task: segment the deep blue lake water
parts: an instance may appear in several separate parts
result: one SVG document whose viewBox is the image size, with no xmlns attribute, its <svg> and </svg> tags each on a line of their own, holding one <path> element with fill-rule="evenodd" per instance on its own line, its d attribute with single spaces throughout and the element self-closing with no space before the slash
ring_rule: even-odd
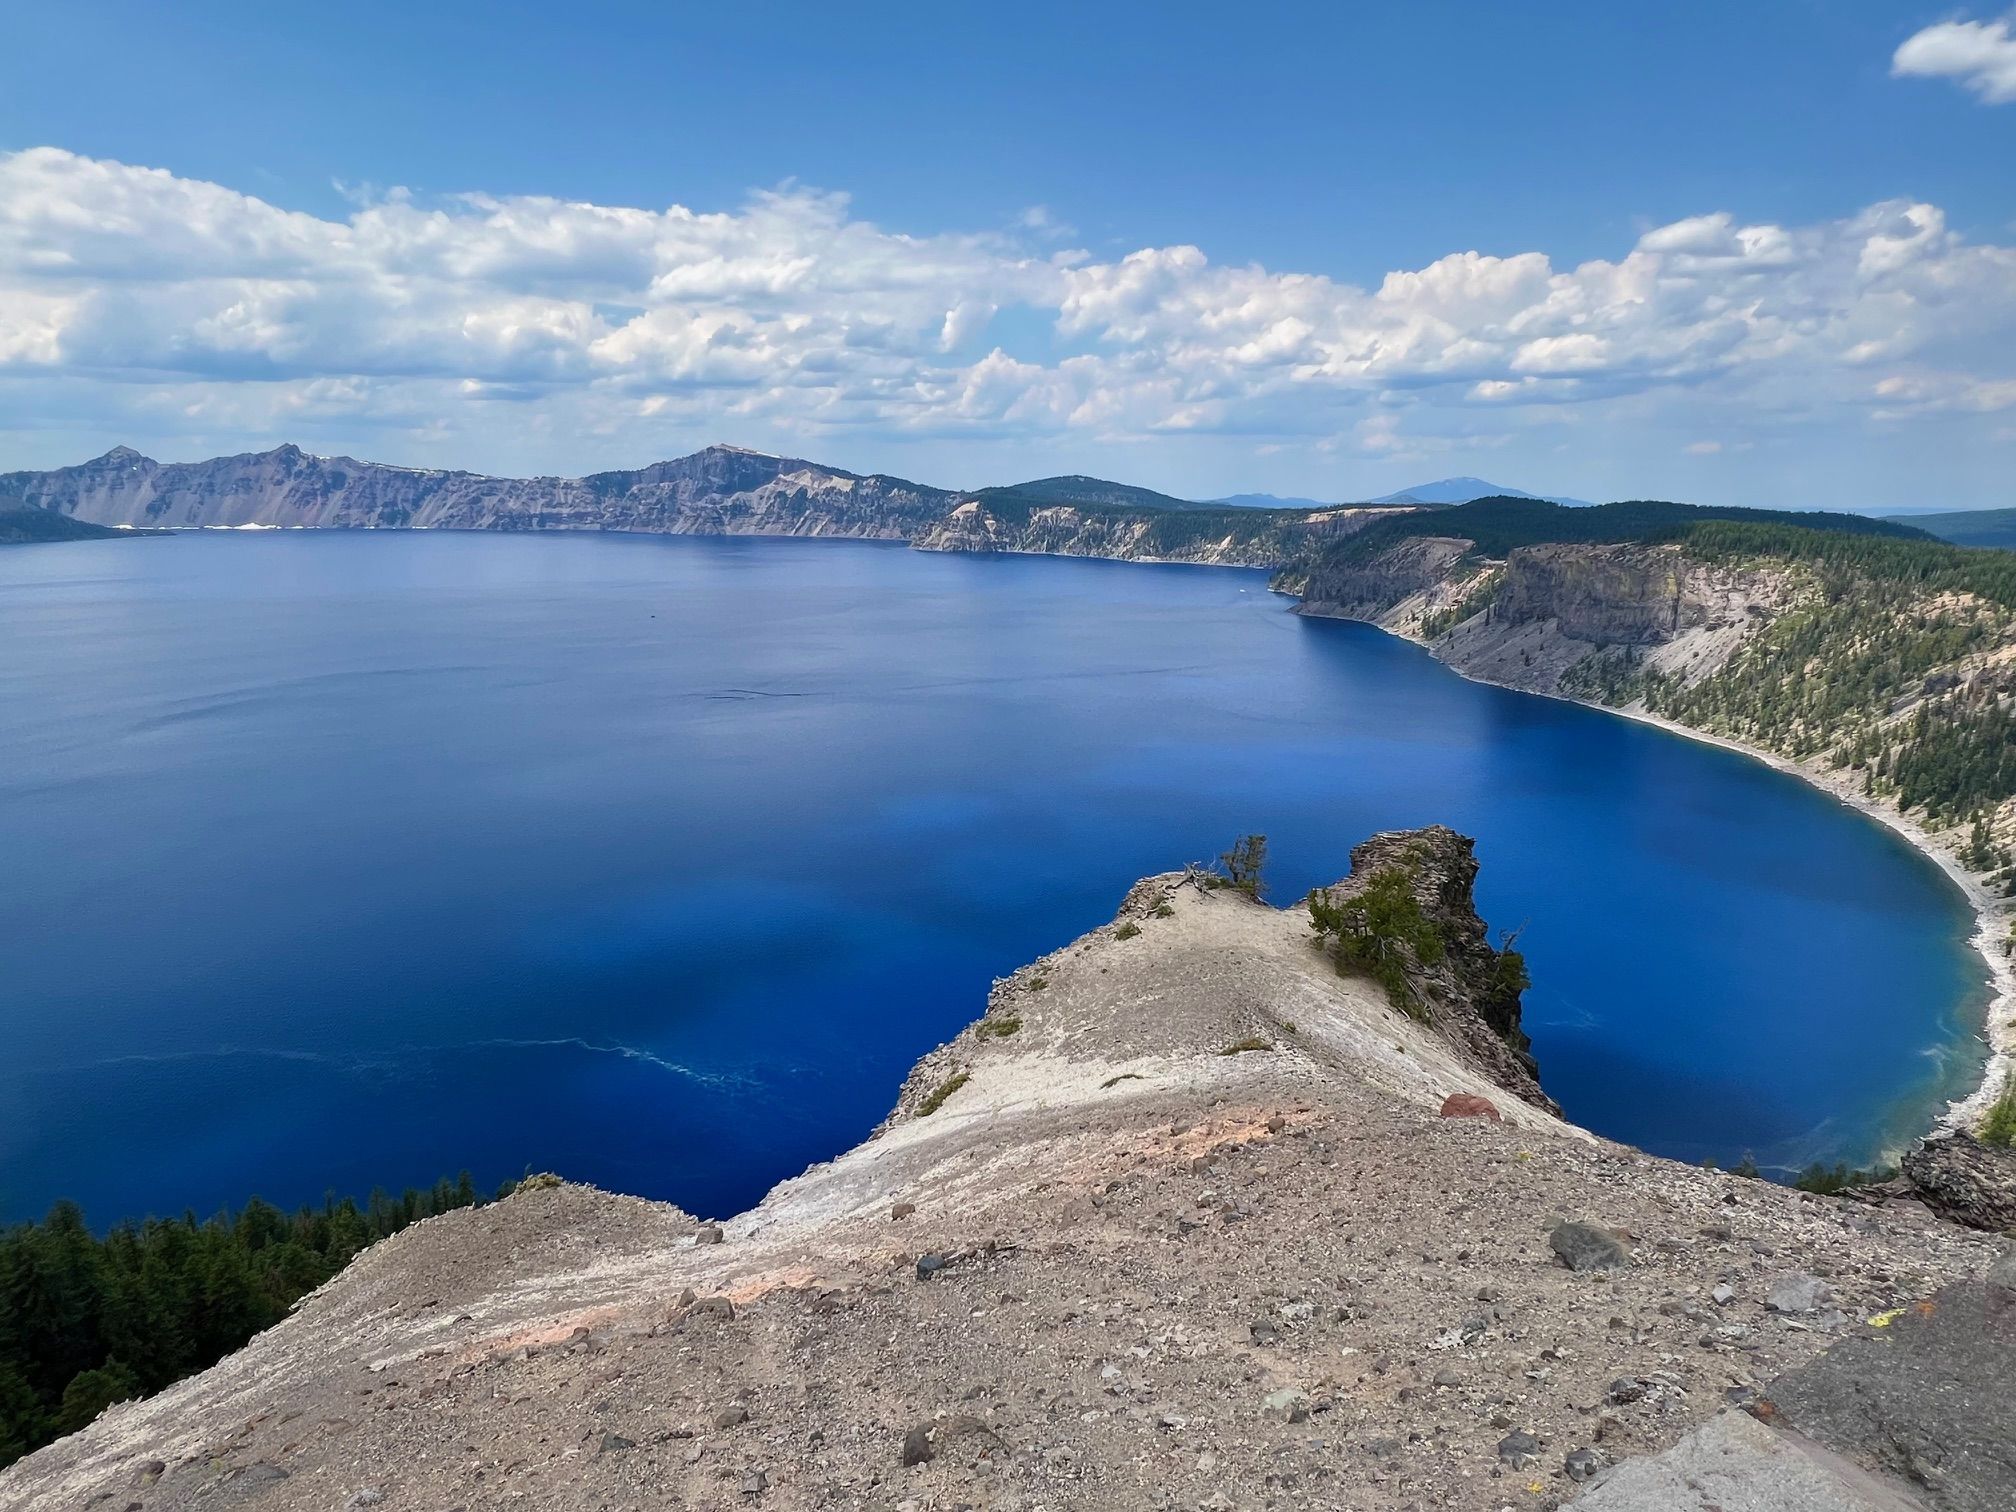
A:
<svg viewBox="0 0 2016 1512">
<path fill-rule="evenodd" d="M 1106 919 L 1135 877 L 1213 855 L 1242 830 L 1270 835 L 1277 897 L 1344 874 L 1349 846 L 1374 830 L 1441 820 L 1479 837 L 1481 907 L 1495 926 L 1521 925 L 1534 979 L 1526 1012 L 1545 1082 L 1574 1118 L 1606 1134 L 1687 1159 L 1864 1160 L 1972 1074 L 1983 988 L 1964 903 L 1933 867 L 1885 829 L 1753 761 L 1584 708 L 1475 685 L 1369 627 L 1296 618 L 1256 572 L 927 554 L 865 544 L 632 537 L 294 533 L 196 536 L 0 550 L 0 1222 L 74 1196 L 95 1220 L 425 1183 L 467 1166 L 483 1184 L 543 1168 L 722 1215 L 856 1141 L 884 1114 L 911 1060 L 980 1012 L 991 979 Z"/>
</svg>

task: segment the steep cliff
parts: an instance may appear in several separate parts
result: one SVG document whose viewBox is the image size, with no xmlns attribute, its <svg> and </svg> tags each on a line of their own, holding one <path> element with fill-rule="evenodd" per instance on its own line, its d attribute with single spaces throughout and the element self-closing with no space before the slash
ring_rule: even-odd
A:
<svg viewBox="0 0 2016 1512">
<path fill-rule="evenodd" d="M 1398 1010 L 1370 980 L 1336 974 L 1299 907 L 1281 911 L 1177 873 L 1137 884 L 1115 920 L 995 984 L 984 1018 L 918 1064 L 886 1125 L 859 1147 L 778 1187 L 754 1210 L 712 1225 L 669 1206 L 542 1181 L 495 1205 L 429 1219 L 380 1244 L 237 1355 L 147 1401 L 123 1405 L 0 1474 L 0 1508 L 267 1509 L 613 1507 L 1207 1509 L 1308 1506 L 1480 1512 L 1571 1497 L 1582 1481 L 1675 1444 L 1732 1398 L 1751 1401 L 1870 1316 L 1916 1327 L 1909 1305 L 1992 1264 L 1989 1243 L 1906 1204 L 1865 1211 L 1611 1147 L 1504 1090 L 1464 1044 Z M 1426 897 L 1458 935 L 1480 942 L 1460 836 L 1381 836 L 1356 858 L 1355 873 L 1419 844 L 1450 862 Z M 1945 1417 L 1924 1432 L 1884 1417 L 1871 1432 L 1912 1437 L 1963 1489 L 2001 1468 Z M 1762 1453 L 1794 1444 L 1760 1425 Z M 1467 971 L 1450 968 L 1453 1016 Z"/>
<path fill-rule="evenodd" d="M 1368 620 L 1412 635 L 1427 620 L 1450 609 L 1479 579 L 1480 569 L 1468 559 L 1474 544 L 1466 539 L 1423 534 L 1407 536 L 1375 552 L 1321 554 L 1303 558 L 1278 574 L 1273 586 L 1302 599 L 1302 612 L 1314 615 Z"/>
<path fill-rule="evenodd" d="M 1821 772 L 1847 773 L 1863 794 L 1936 829 L 1960 833 L 1952 852 L 2000 893 L 2016 892 L 2016 558 L 1927 543 L 1846 537 L 1808 530 L 1709 525 L 1677 542 L 1527 543 L 1491 559 L 1464 538 L 1410 536 L 1365 550 L 1325 551 L 1275 581 L 1303 596 L 1302 613 L 1366 619 L 1422 642 L 1448 664 L 1483 680 L 1641 711 L 1757 746 Z"/>
<path fill-rule="evenodd" d="M 510 479 L 318 457 L 289 444 L 268 452 L 183 464 L 161 464 L 123 447 L 82 465 L 50 472 L 0 475 L 0 493 L 75 518 L 108 525 L 494 529 L 607 529 L 689 534 L 831 535 L 903 540 L 945 512 L 956 496 L 896 478 L 853 474 L 804 461 L 720 446 L 641 469 L 570 478 Z"/>
<path fill-rule="evenodd" d="M 1472 613 L 1435 627 L 1438 654 L 1470 675 L 1539 692 L 1579 691 L 1573 676 L 1606 653 L 1622 652 L 1632 665 L 1654 674 L 1697 680 L 1721 671 L 1744 642 L 1782 613 L 1799 588 L 1796 572 L 1785 563 L 1734 567 L 1696 560 L 1678 545 L 1538 545 L 1514 550 L 1486 582 Z"/>
<path fill-rule="evenodd" d="M 1272 567 L 1288 563 L 1324 541 L 1343 538 L 1391 511 L 1342 507 L 1314 511 L 1194 507 L 1167 509 L 1059 502 L 1013 490 L 986 490 L 962 501 L 912 540 L 918 549 L 1087 556 L 1124 560 Z"/>
<path fill-rule="evenodd" d="M 1642 666 L 1693 678 L 1719 670 L 1744 640 L 1782 611 L 1796 590 L 1795 573 L 1786 563 L 1738 567 L 1695 560 L 1677 543 L 1539 544 L 1515 548 L 1499 560 L 1479 559 L 1468 539 L 1409 536 L 1364 559 L 1327 560 L 1281 578 L 1279 585 L 1300 595 L 1304 613 L 1368 620 L 1429 644 L 1439 657 L 1471 675 L 1532 691 L 1561 692 L 1564 678 L 1596 654 L 1627 649 Z"/>
</svg>

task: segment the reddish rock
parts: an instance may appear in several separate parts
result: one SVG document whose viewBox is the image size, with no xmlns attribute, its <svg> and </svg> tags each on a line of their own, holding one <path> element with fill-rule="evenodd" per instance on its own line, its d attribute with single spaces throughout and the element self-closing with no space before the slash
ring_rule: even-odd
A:
<svg viewBox="0 0 2016 1512">
<path fill-rule="evenodd" d="M 1442 1117 L 1485 1117 L 1498 1122 L 1503 1122 L 1500 1112 L 1490 1100 L 1480 1095 L 1468 1093 L 1456 1093 L 1446 1097 L 1440 1111 Z"/>
</svg>

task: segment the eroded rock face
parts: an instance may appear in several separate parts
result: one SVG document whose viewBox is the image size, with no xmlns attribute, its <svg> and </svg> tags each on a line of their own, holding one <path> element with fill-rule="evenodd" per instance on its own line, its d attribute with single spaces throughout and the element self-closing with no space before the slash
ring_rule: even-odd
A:
<svg viewBox="0 0 2016 1512">
<path fill-rule="evenodd" d="M 682 534 L 758 534 L 907 539 L 951 508 L 958 495 L 881 475 L 860 476 L 805 461 L 721 446 L 646 467 L 573 478 L 500 478 L 456 471 L 395 467 L 343 457 L 318 457 L 289 444 L 268 452 L 164 465 L 123 446 L 83 465 L 46 472 L 0 475 L 0 491 L 56 513 L 102 524 L 171 527 L 268 525 L 286 527 L 629 530 Z"/>
<path fill-rule="evenodd" d="M 1362 892 L 1379 873 L 1395 869 L 1406 875 L 1425 916 L 1437 927 L 1444 945 L 1443 959 L 1414 967 L 1420 1007 L 1428 1022 L 1465 1057 L 1513 1095 L 1556 1114 L 1560 1107 L 1541 1089 L 1529 1039 L 1521 1028 L 1523 970 L 1490 942 L 1488 927 L 1475 908 L 1474 885 L 1479 868 L 1472 839 L 1440 825 L 1375 835 L 1351 851 L 1352 874 L 1322 891 L 1333 902 L 1342 902 Z"/>
<path fill-rule="evenodd" d="M 1917 1195 L 1938 1214 L 1974 1229 L 2016 1234 L 2016 1152 L 1993 1149 L 1963 1131 L 1945 1137 L 1925 1140 L 1901 1159 L 1901 1171 Z"/>
<path fill-rule="evenodd" d="M 1785 608 L 1793 589 L 1787 572 L 1700 561 L 1675 546 L 1637 543 L 1556 543 L 1515 548 L 1500 563 L 1479 563 L 1469 540 L 1421 537 L 1404 540 L 1362 561 L 1320 562 L 1305 573 L 1283 572 L 1276 587 L 1304 595 L 1304 613 L 1365 620 L 1426 643 L 1437 657 L 1474 678 L 1531 691 L 1559 693 L 1572 684 L 1571 673 L 1597 655 L 1641 655 L 1647 668 L 1691 681 L 1720 669 L 1752 633 Z"/>
<path fill-rule="evenodd" d="M 1278 566 L 1322 529 L 1315 516 L 1285 520 L 1261 512 L 1223 532 L 1192 533 L 1181 520 L 1146 512 L 1057 504 L 1014 513 L 999 512 L 982 499 L 967 499 L 914 535 L 911 542 L 919 550 L 1061 555 L 1145 561 L 1175 561 L 1216 565 Z"/>
<path fill-rule="evenodd" d="M 1677 548 L 1664 546 L 1595 548 L 1579 545 L 1539 545 L 1511 551 L 1490 612 L 1493 618 L 1515 623 L 1554 619 L 1564 635 L 1598 646 L 1645 646 L 1661 644 L 1709 611 L 1698 597 L 1687 592 L 1686 566 Z"/>
<path fill-rule="evenodd" d="M 1407 538 L 1366 561 L 1321 562 L 1303 572 L 1285 573 L 1278 586 L 1301 595 L 1308 613 L 1383 622 L 1386 615 L 1411 597 L 1444 588 L 1473 543 L 1466 539 L 1422 536 Z"/>
</svg>

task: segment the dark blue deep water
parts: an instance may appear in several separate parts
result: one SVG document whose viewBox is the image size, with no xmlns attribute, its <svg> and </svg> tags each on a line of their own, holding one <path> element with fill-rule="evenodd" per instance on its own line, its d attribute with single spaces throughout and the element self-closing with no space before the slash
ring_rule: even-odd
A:
<svg viewBox="0 0 2016 1512">
<path fill-rule="evenodd" d="M 1343 874 L 1351 844 L 1374 830 L 1443 820 L 1479 838 L 1481 906 L 1495 925 L 1523 925 L 1534 981 L 1527 1015 L 1546 1083 L 1573 1117 L 1604 1133 L 1686 1159 L 1864 1160 L 1972 1073 L 1983 990 L 1963 902 L 1932 866 L 1884 829 L 1752 761 L 1597 712 L 1473 684 L 1372 628 L 1295 618 L 1255 572 L 928 555 L 877 545 L 624 536 L 207 535 L 4 550 L 0 570 L 0 1221 L 74 1196 L 94 1220 L 425 1182 L 468 1166 L 483 1184 L 545 1168 L 720 1215 L 857 1140 L 882 1116 L 911 1060 L 980 1012 L 991 979 L 1106 919 L 1135 877 L 1212 855 L 1241 830 L 1270 835 L 1279 897 Z"/>
</svg>

